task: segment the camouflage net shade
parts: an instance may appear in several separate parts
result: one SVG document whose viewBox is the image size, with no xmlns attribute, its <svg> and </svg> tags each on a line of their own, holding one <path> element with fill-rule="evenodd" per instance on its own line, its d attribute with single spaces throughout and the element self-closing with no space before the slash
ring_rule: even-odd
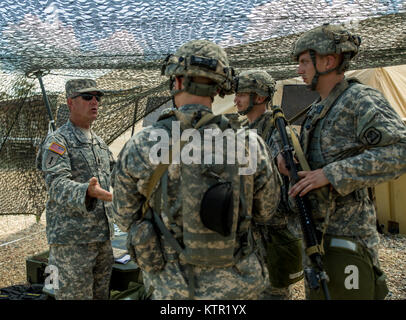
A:
<svg viewBox="0 0 406 320">
<path fill-rule="evenodd" d="M 33 0 L 27 1 L 5 0 L 0 3 L 0 214 L 32 214 L 40 216 L 45 206 L 46 192 L 41 174 L 35 168 L 35 156 L 38 146 L 49 130 L 49 117 L 38 78 L 43 81 L 51 113 L 58 128 L 69 117 L 63 88 L 66 81 L 73 78 L 94 78 L 106 93 L 99 111 L 99 117 L 92 128 L 109 144 L 138 121 L 170 99 L 167 80 L 159 74 L 163 58 L 182 44 L 192 39 L 208 39 L 225 47 L 230 59 L 230 64 L 239 71 L 250 68 L 267 69 L 276 80 L 296 77 L 296 65 L 290 58 L 291 47 L 301 33 L 324 23 L 342 23 L 362 38 L 360 52 L 350 67 L 358 69 L 406 64 L 406 1 L 364 0 L 244 0 L 193 1 L 185 0 L 157 1 L 153 0 L 56 0 Z"/>
</svg>

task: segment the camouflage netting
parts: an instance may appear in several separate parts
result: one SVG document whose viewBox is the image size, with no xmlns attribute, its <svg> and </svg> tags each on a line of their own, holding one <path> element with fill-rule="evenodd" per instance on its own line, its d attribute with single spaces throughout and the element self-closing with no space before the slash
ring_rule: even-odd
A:
<svg viewBox="0 0 406 320">
<path fill-rule="evenodd" d="M 202 1 L 176 0 L 166 1 L 144 0 L 90 0 L 68 1 L 35 0 L 27 1 L 5 0 L 0 3 L 0 214 L 33 214 L 39 216 L 44 210 L 46 194 L 41 175 L 35 168 L 35 156 L 38 146 L 49 130 L 49 118 L 37 76 L 41 75 L 46 90 L 51 112 L 57 127 L 66 121 L 68 114 L 64 92 L 64 81 L 74 78 L 93 78 L 106 93 L 99 111 L 99 118 L 94 124 L 94 130 L 109 144 L 138 121 L 170 99 L 166 77 L 159 75 L 163 59 L 186 41 L 194 39 L 209 39 L 225 47 L 229 55 L 231 65 L 237 69 L 258 68 L 269 70 L 276 80 L 296 76 L 296 65 L 290 60 L 290 51 L 294 42 L 301 33 L 323 23 L 342 23 L 362 37 L 361 50 L 351 66 L 358 69 L 406 64 L 406 1 L 362 0 L 323 0 L 313 1 L 291 0 L 234 0 Z"/>
</svg>

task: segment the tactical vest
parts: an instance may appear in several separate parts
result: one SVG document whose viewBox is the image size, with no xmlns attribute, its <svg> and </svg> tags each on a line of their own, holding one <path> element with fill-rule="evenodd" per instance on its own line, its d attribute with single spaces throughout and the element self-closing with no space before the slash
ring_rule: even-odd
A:
<svg viewBox="0 0 406 320">
<path fill-rule="evenodd" d="M 168 231 L 156 211 L 155 221 L 163 235 L 166 254 L 172 255 L 176 251 L 179 259 L 182 263 L 199 266 L 222 268 L 232 266 L 244 256 L 252 251 L 252 244 L 250 228 L 251 214 L 246 210 L 245 201 L 244 183 L 246 179 L 252 179 L 252 176 L 243 176 L 238 174 L 238 164 L 203 164 L 203 152 L 201 153 L 202 164 L 180 164 L 180 174 L 179 197 L 174 207 L 182 211 L 182 227 L 175 224 L 173 216 L 175 208 L 169 208 L 168 201 L 168 173 L 166 172 L 162 175 L 159 188 L 154 195 L 154 209 L 161 212 L 161 216 L 166 216 L 171 226 Z M 158 119 L 158 124 L 170 131 L 172 121 L 180 121 L 182 130 L 196 127 L 196 121 L 191 123 L 189 118 L 178 111 L 174 111 Z M 215 124 L 222 132 L 230 127 L 227 118 L 223 116 L 214 116 L 210 120 L 202 125 Z M 223 143 L 223 163 L 226 163 L 227 145 Z M 201 139 L 201 150 L 203 151 L 203 138 Z M 203 128 L 198 129 L 203 137 Z M 214 152 L 214 144 L 211 148 Z"/>
<path fill-rule="evenodd" d="M 301 134 L 301 139 L 304 151 L 309 164 L 312 170 L 315 170 L 321 168 L 328 164 L 323 155 L 321 148 L 322 129 L 328 113 L 342 94 L 352 85 L 360 82 L 355 79 L 348 79 L 341 82 L 333 93 L 326 100 L 323 105 L 316 106 L 316 109 L 311 108 L 303 122 Z M 337 201 L 345 201 L 346 197 L 355 197 L 357 200 L 367 196 L 367 191 L 363 189 L 354 192 L 344 197 L 337 197 L 333 203 L 326 198 L 322 200 L 314 192 L 310 192 L 308 196 L 310 202 L 313 209 L 313 215 L 315 219 L 325 219 L 325 214 L 328 210 L 334 210 Z"/>
</svg>

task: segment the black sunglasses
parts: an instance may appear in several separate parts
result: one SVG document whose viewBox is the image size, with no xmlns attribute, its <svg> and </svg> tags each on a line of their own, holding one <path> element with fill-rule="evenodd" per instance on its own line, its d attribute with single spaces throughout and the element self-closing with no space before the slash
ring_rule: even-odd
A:
<svg viewBox="0 0 406 320">
<path fill-rule="evenodd" d="M 101 99 L 101 97 L 102 96 L 88 93 L 82 93 L 77 95 L 73 97 L 72 96 L 72 100 L 74 98 L 80 97 L 79 96 L 83 98 L 83 99 L 87 101 L 91 101 L 93 98 L 94 96 L 99 103 Z"/>
</svg>

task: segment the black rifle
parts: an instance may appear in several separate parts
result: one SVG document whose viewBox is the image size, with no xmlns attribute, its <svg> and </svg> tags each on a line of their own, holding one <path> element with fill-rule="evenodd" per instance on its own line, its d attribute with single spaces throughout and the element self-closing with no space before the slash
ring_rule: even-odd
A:
<svg viewBox="0 0 406 320">
<path fill-rule="evenodd" d="M 310 289 L 316 290 L 321 286 L 326 300 L 330 300 L 329 291 L 327 285 L 328 276 L 327 275 L 323 268 L 322 258 L 322 254 L 317 237 L 315 225 L 313 219 L 312 213 L 308 204 L 307 196 L 302 197 L 297 194 L 295 201 L 300 213 L 300 221 L 306 249 L 312 249 L 309 257 L 312 263 L 313 267 L 304 270 Z M 293 184 L 297 183 L 300 179 L 298 175 L 298 170 L 293 155 L 294 148 L 291 145 L 286 130 L 287 121 L 284 116 L 282 109 L 278 107 L 273 107 L 273 114 L 274 122 L 282 141 L 282 154 L 285 160 L 287 169 L 289 170 L 290 178 Z"/>
</svg>

